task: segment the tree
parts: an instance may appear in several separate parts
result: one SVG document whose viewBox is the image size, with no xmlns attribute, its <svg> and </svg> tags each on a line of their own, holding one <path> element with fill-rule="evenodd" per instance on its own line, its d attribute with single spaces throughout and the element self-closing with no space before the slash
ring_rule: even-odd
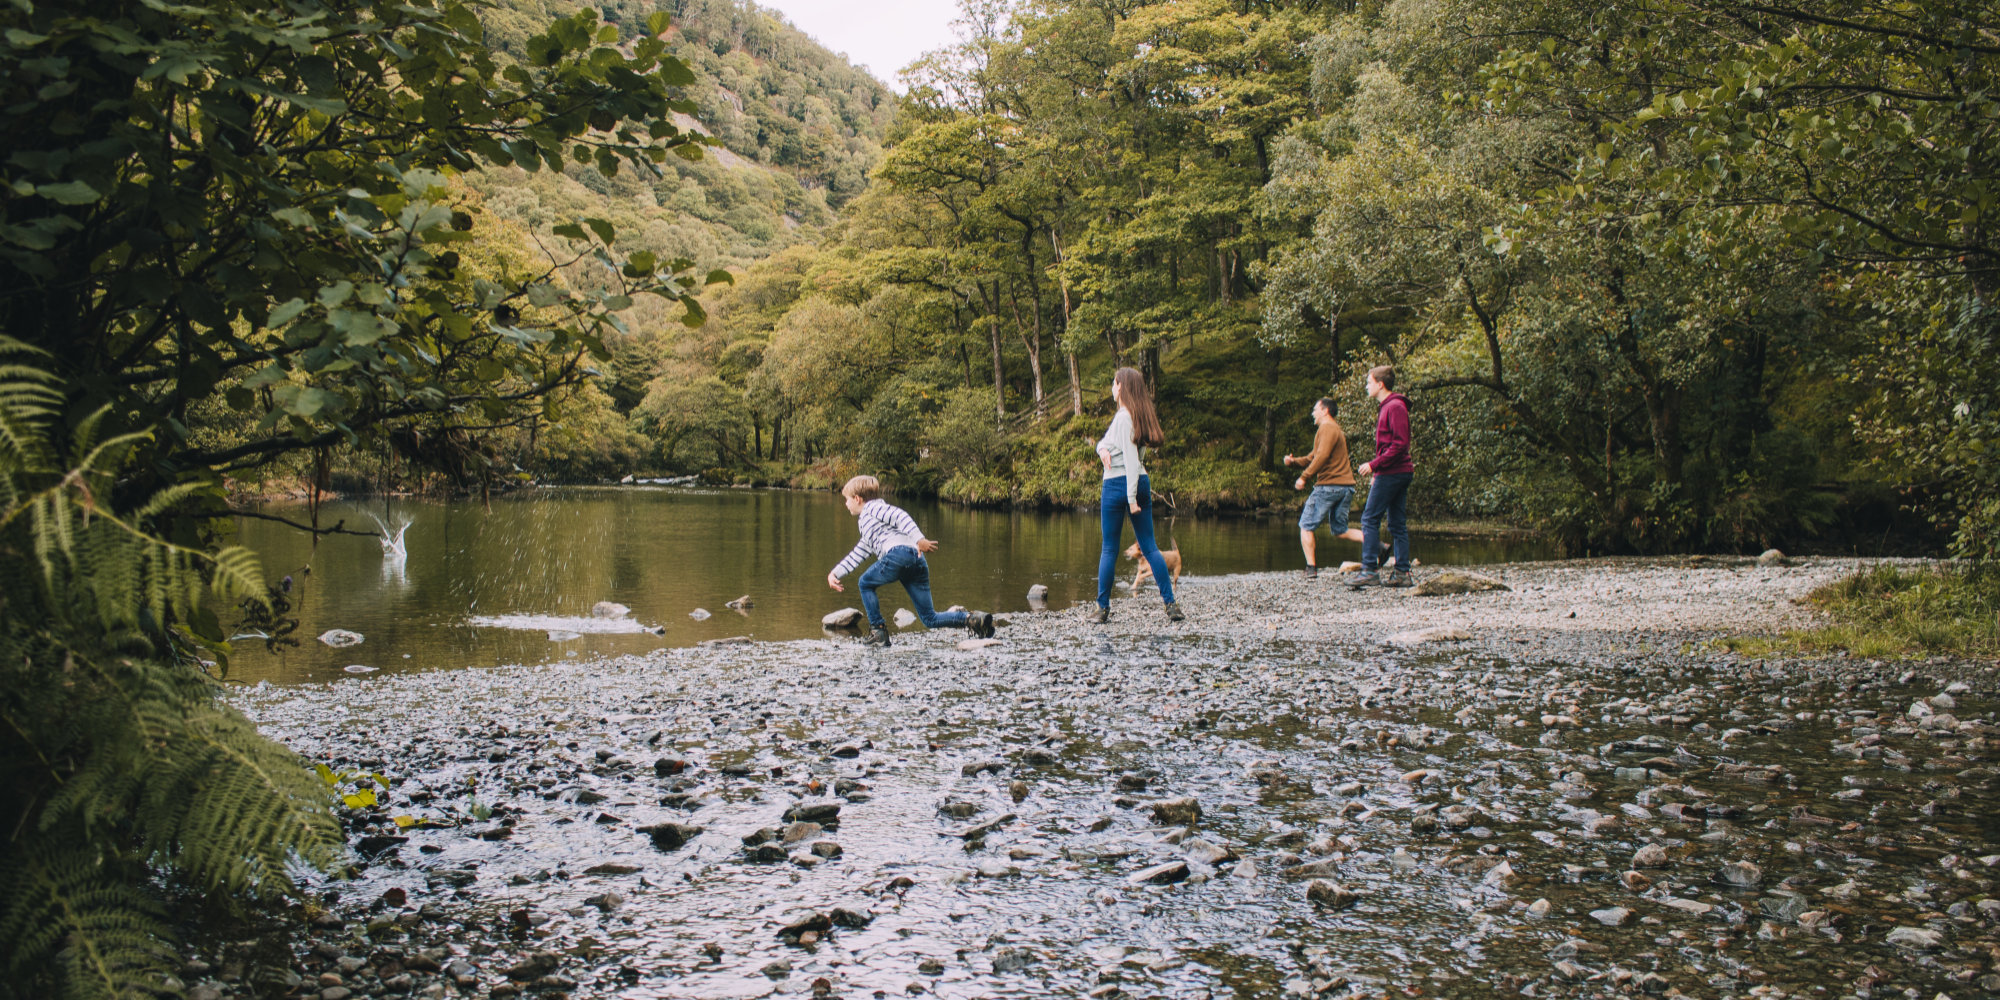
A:
<svg viewBox="0 0 2000 1000">
<path fill-rule="evenodd" d="M 460 255 L 483 230 L 477 204 L 454 194 L 449 175 L 481 165 L 652 171 L 670 156 L 700 157 L 702 142 L 672 121 L 693 108 L 674 94 L 693 74 L 663 51 L 664 15 L 633 36 L 582 11 L 527 39 L 521 60 L 504 62 L 485 49 L 474 5 L 456 0 L 368 4 L 223 0 L 201 6 L 118 0 L 78 7 L 13 0 L 0 7 L 0 125 L 10 144 L 0 172 L 0 614 L 0 974 L 0 997 L 125 997 L 167 990 L 166 892 L 201 889 L 222 908 L 298 898 L 286 867 L 296 858 L 329 869 L 345 857 L 328 787 L 216 697 L 214 677 L 228 668 L 222 614 L 281 615 L 283 588 L 265 589 L 247 552 L 213 546 L 223 473 L 346 443 L 377 447 L 418 429 L 452 442 L 543 418 L 543 399 L 580 381 L 636 294 L 671 299 L 691 324 L 702 318 L 687 262 L 611 255 L 614 226 L 600 218 L 557 227 L 572 259 L 531 273 Z"/>
</svg>

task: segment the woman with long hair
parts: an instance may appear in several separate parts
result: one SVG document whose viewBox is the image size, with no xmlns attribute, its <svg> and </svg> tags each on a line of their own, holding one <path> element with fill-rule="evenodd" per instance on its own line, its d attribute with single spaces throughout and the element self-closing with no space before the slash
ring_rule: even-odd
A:
<svg viewBox="0 0 2000 1000">
<path fill-rule="evenodd" d="M 1185 619 L 1174 597 L 1170 575 L 1153 535 L 1151 482 L 1141 461 L 1142 448 L 1161 446 L 1164 437 L 1143 376 L 1136 368 L 1126 367 L 1116 370 L 1110 390 L 1118 409 L 1110 427 L 1095 446 L 1104 468 L 1101 499 L 1102 545 L 1099 566 L 1096 623 L 1109 622 L 1111 586 L 1125 518 L 1130 517 L 1141 554 L 1151 568 L 1169 619 L 1176 622 Z"/>
</svg>

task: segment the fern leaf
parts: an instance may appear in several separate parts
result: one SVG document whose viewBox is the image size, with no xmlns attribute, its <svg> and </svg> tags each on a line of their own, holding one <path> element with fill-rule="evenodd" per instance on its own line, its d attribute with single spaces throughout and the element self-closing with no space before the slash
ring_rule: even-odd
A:
<svg viewBox="0 0 2000 1000">
<path fill-rule="evenodd" d="M 0 939 L 10 943 L 4 960 L 7 977 L 21 997 L 36 995 L 33 986 L 59 978 L 61 992 L 72 997 L 108 1000 L 127 1000 L 157 992 L 163 985 L 161 971 L 171 956 L 159 907 L 138 888 L 144 873 L 111 861 L 76 837 L 42 836 L 17 850 L 0 869 Z"/>
</svg>

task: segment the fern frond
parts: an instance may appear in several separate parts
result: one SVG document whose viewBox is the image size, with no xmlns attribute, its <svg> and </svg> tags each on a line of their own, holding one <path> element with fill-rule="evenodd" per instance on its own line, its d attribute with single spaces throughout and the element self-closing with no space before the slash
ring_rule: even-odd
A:
<svg viewBox="0 0 2000 1000">
<path fill-rule="evenodd" d="M 154 994 L 164 986 L 160 971 L 171 955 L 159 906 L 137 886 L 144 874 L 105 856 L 80 838 L 43 835 L 12 851 L 0 867 L 0 940 L 10 943 L 4 958 L 7 980 L 20 997 L 35 996 L 34 987 L 56 985 L 67 996 L 97 1000 L 129 1000 Z"/>
</svg>

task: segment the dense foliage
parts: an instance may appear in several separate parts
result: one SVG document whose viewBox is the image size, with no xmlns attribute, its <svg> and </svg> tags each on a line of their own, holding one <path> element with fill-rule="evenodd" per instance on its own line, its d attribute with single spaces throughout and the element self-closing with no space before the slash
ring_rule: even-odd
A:
<svg viewBox="0 0 2000 1000">
<path fill-rule="evenodd" d="M 711 141 L 682 126 L 694 73 L 669 53 L 664 13 L 642 26 L 603 24 L 588 10 L 545 23 L 511 60 L 488 51 L 473 7 L 459 0 L 378 3 L 224 0 L 200 6 L 114 2 L 80 7 L 13 0 L 0 7 L 0 125 L 10 144 L 0 168 L 0 637 L 0 824 L 0 997 L 124 997 L 170 990 L 169 920 L 295 897 L 293 865 L 334 866 L 342 851 L 326 784 L 215 697 L 229 651 L 226 618 L 271 611 L 250 554 L 216 544 L 224 477 L 303 455 L 325 469 L 336 449 L 395 454 L 471 479 L 492 470 L 491 436 L 553 420 L 569 391 L 585 385 L 640 301 L 679 326 L 700 324 L 695 262 L 642 251 L 614 257 L 615 223 L 594 217 L 551 225 L 541 253 L 529 254 L 519 226 L 489 215 L 461 177 L 476 168 L 660 176 L 662 163 L 700 160 Z"/>
<path fill-rule="evenodd" d="M 1577 550 L 1756 549 L 1832 535 L 1856 538 L 1935 517 L 1968 556 L 1994 552 L 2000 412 L 1992 304 L 1994 17 L 1982 8 L 1939 4 L 1573 3 L 1566 0 L 1101 4 L 1082 0 L 966 4 L 963 43 L 916 64 L 874 186 L 844 210 L 837 240 L 774 255 L 713 301 L 718 321 L 690 335 L 634 415 L 664 465 L 749 480 L 823 481 L 856 463 L 960 500 L 1069 503 L 1088 499 L 1090 460 L 1075 413 L 1101 413 L 1109 368 L 1136 363 L 1154 377 L 1171 433 L 1158 468 L 1163 493 L 1194 505 L 1267 503 L 1287 497 L 1274 457 L 1304 444 L 1309 400 L 1334 393 L 1363 455 L 1373 409 L 1358 393 L 1361 371 L 1396 362 L 1415 406 L 1423 509 L 1526 518 Z"/>
</svg>

